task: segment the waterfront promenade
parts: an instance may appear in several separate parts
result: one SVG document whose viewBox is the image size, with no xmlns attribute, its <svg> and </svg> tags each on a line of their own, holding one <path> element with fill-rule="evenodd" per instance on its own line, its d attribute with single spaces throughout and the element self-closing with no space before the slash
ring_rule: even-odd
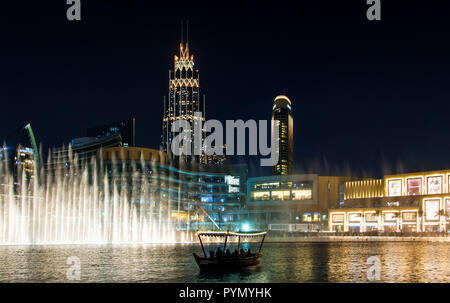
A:
<svg viewBox="0 0 450 303">
<path fill-rule="evenodd" d="M 267 242 L 412 242 L 410 241 L 419 242 L 450 242 L 450 234 L 446 233 L 361 233 L 339 232 L 299 232 L 277 231 L 270 231 L 265 240 Z"/>
</svg>

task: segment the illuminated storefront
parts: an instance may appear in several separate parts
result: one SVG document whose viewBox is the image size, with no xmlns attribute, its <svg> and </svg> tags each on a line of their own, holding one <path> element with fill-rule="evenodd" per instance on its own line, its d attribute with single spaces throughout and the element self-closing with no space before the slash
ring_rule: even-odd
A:
<svg viewBox="0 0 450 303">
<path fill-rule="evenodd" d="M 330 206 L 337 205 L 343 201 L 344 193 L 344 183 L 351 178 L 341 177 L 320 176 L 313 174 L 306 174 L 304 175 L 288 175 L 261 177 L 248 179 L 247 186 L 247 210 L 249 221 L 261 228 L 265 228 L 276 225 L 278 226 L 285 225 L 285 230 L 292 230 L 286 225 L 295 225 L 294 230 L 318 230 L 327 229 L 326 224 L 328 220 L 328 209 Z"/>
<path fill-rule="evenodd" d="M 344 202 L 340 207 L 329 210 L 329 231 L 367 232 L 449 232 L 450 212 L 450 170 L 444 171 L 438 171 L 386 176 L 382 179 L 375 179 L 356 181 L 350 181 L 345 184 L 345 197 Z M 380 191 L 380 186 L 385 190 Z"/>
</svg>

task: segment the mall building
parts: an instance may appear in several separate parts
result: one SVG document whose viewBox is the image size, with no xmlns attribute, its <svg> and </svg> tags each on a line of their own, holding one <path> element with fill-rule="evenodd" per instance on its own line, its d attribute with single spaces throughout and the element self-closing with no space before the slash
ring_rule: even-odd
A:
<svg viewBox="0 0 450 303">
<path fill-rule="evenodd" d="M 345 182 L 344 201 L 338 207 L 329 209 L 329 231 L 367 232 L 445 232 L 449 230 L 450 220 L 450 170 L 434 171 L 391 175 L 387 175 L 380 179 L 366 179 Z"/>
<path fill-rule="evenodd" d="M 353 179 L 348 177 L 324 176 L 320 176 L 316 174 L 298 174 L 296 175 L 281 175 L 251 178 L 247 179 L 247 204 L 244 218 L 254 229 L 263 229 L 297 231 L 306 231 L 327 230 L 328 214 L 328 208 L 337 207 L 340 203 L 344 201 L 344 190 L 345 182 Z"/>
<path fill-rule="evenodd" d="M 122 188 L 126 188 L 130 195 L 135 191 L 139 191 L 142 186 L 146 183 L 145 190 L 147 199 L 138 197 L 134 202 L 140 204 L 143 210 L 153 211 L 152 216 L 161 217 L 161 213 L 170 213 L 170 224 L 175 224 L 176 229 L 191 230 L 219 229 L 228 230 L 235 230 L 240 228 L 242 206 L 245 200 L 245 190 L 247 174 L 247 167 L 243 165 L 235 165 L 231 168 L 225 168 L 221 171 L 213 171 L 209 168 L 198 166 L 196 170 L 178 167 L 169 161 L 166 153 L 156 149 L 137 147 L 110 147 L 97 150 L 97 158 L 106 168 L 110 181 Z"/>
</svg>

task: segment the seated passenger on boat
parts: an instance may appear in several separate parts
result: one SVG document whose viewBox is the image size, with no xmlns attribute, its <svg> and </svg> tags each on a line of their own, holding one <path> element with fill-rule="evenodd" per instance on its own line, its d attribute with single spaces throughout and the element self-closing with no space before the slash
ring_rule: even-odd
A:
<svg viewBox="0 0 450 303">
<path fill-rule="evenodd" d="M 223 255 L 223 253 L 220 247 L 217 248 L 216 257 L 218 259 L 222 259 Z"/>
</svg>

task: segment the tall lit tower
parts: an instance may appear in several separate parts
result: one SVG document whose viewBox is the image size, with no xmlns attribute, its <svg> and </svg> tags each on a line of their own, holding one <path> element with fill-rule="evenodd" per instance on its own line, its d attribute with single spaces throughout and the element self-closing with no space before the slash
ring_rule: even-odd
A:
<svg viewBox="0 0 450 303">
<path fill-rule="evenodd" d="M 174 70 L 169 70 L 169 91 L 168 96 L 164 98 L 164 108 L 162 132 L 162 150 L 168 153 L 170 158 L 184 162 L 202 163 L 206 159 L 199 156 L 191 156 L 183 155 L 181 159 L 172 155 L 171 150 L 171 144 L 177 133 L 172 133 L 171 128 L 174 121 L 181 119 L 187 120 L 191 125 L 191 130 L 188 138 L 192 138 L 191 144 L 192 155 L 194 155 L 194 142 L 193 138 L 194 122 L 201 122 L 205 120 L 205 100 L 204 96 L 201 92 L 199 82 L 199 72 L 195 67 L 193 55 L 189 54 L 188 29 L 186 42 L 183 41 L 183 25 L 181 31 L 181 39 L 179 56 L 174 55 Z M 203 117 L 195 117 L 194 112 L 201 112 Z M 203 147 L 204 132 L 202 128 L 202 140 L 201 144 Z"/>
<path fill-rule="evenodd" d="M 272 124 L 277 123 L 279 127 L 279 160 L 277 164 L 272 167 L 272 175 L 281 175 L 292 174 L 293 168 L 293 117 L 292 113 L 291 102 L 288 96 L 280 95 L 275 98 L 272 113 Z"/>
</svg>

